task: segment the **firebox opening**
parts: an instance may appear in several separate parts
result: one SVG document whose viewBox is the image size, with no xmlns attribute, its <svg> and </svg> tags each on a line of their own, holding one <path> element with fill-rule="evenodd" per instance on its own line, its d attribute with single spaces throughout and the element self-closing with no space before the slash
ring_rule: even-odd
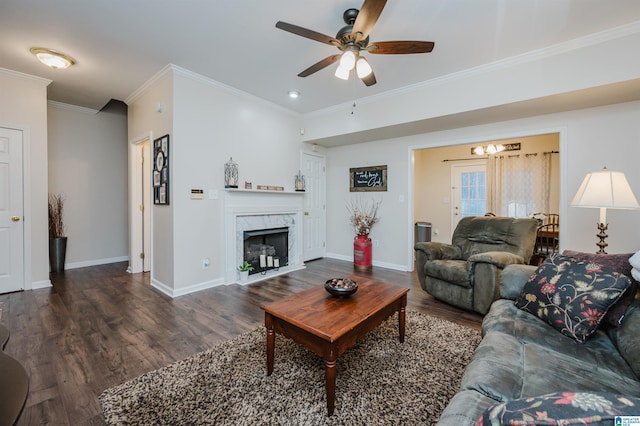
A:
<svg viewBox="0 0 640 426">
<path fill-rule="evenodd" d="M 268 229 L 243 231 L 244 251 L 244 259 L 252 265 L 254 269 L 249 274 L 263 273 L 268 270 L 275 269 L 288 265 L 288 240 L 289 228 L 286 227 Z"/>
</svg>

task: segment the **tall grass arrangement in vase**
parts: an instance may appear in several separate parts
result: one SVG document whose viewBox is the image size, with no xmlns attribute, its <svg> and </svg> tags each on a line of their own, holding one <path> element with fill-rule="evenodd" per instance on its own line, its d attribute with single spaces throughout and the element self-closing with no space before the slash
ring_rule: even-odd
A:
<svg viewBox="0 0 640 426">
<path fill-rule="evenodd" d="M 62 194 L 49 194 L 48 203 L 49 236 L 51 238 L 57 238 L 65 236 L 63 215 L 64 211 L 64 198 Z"/>
</svg>

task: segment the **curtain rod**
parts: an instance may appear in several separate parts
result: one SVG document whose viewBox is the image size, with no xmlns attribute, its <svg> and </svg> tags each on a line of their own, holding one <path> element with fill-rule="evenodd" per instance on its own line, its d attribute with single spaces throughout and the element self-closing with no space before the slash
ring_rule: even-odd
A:
<svg viewBox="0 0 640 426">
<path fill-rule="evenodd" d="M 447 159 L 443 159 L 442 162 L 446 162 L 463 161 L 479 160 L 488 158 L 488 156 L 481 156 L 483 157 L 465 158 Z"/>
<path fill-rule="evenodd" d="M 479 157 L 466 158 L 444 159 L 443 158 L 442 162 L 468 161 L 477 160 L 490 158 L 490 156 L 477 156 Z M 546 151 L 542 153 L 543 155 L 554 154 L 558 154 L 559 152 L 560 151 L 555 151 L 551 150 L 553 151 Z M 536 156 L 539 154 L 537 153 L 528 153 L 523 155 L 527 156 L 525 157 L 532 156 Z M 518 157 L 521 155 L 519 154 L 515 154 L 511 155 L 506 156 L 508 157 Z M 500 156 L 503 157 L 505 156 Z"/>
</svg>

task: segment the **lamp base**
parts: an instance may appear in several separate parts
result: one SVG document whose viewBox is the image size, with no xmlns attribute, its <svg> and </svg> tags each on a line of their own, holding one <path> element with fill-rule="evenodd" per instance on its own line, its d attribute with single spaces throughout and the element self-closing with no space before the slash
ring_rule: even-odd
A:
<svg viewBox="0 0 640 426">
<path fill-rule="evenodd" d="M 599 231 L 599 233 L 595 235 L 600 239 L 600 241 L 596 243 L 600 250 L 596 253 L 598 254 L 606 254 L 608 253 L 604 250 L 608 245 L 605 241 L 605 240 L 608 236 L 609 235 L 605 232 L 608 228 L 608 224 L 602 223 L 598 223 L 597 228 Z"/>
</svg>

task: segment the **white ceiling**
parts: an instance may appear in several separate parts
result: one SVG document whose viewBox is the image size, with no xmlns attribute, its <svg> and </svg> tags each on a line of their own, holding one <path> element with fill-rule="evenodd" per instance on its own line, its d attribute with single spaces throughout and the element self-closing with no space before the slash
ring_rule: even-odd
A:
<svg viewBox="0 0 640 426">
<path fill-rule="evenodd" d="M 343 26 L 342 13 L 349 8 L 361 6 L 361 0 L 330 0 L 320 1 L 274 0 L 0 0 L 0 67 L 51 79 L 48 99 L 99 110 L 111 99 L 124 100 L 164 66 L 171 63 L 299 113 L 307 113 L 402 87 L 634 22 L 640 20 L 640 0 L 417 0 L 389 1 L 370 35 L 371 41 L 416 40 L 435 41 L 433 53 L 412 55 L 366 55 L 374 70 L 378 83 L 370 88 L 353 78 L 346 82 L 334 77 L 335 64 L 306 78 L 297 77 L 298 73 L 323 58 L 338 52 L 336 48 L 277 29 L 274 24 L 280 20 L 332 36 Z M 61 51 L 76 59 L 77 64 L 68 70 L 51 70 L 40 64 L 28 50 L 35 46 Z M 301 91 L 301 97 L 295 101 L 286 97 L 289 90 Z"/>
</svg>

